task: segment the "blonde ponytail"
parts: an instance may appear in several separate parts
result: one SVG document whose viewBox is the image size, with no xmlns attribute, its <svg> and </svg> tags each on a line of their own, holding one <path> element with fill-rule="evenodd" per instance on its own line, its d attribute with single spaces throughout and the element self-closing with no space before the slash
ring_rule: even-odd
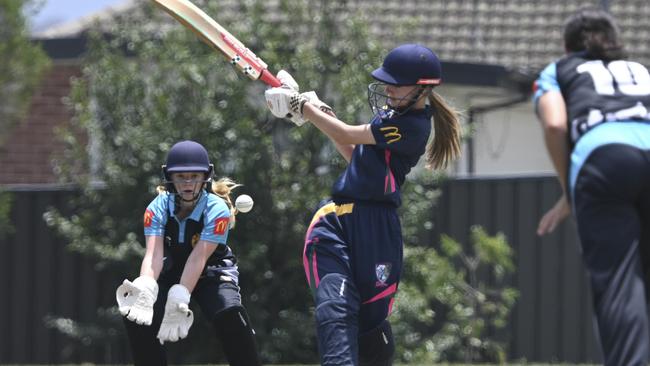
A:
<svg viewBox="0 0 650 366">
<path fill-rule="evenodd" d="M 211 189 L 213 193 L 220 197 L 225 201 L 229 208 L 231 213 L 231 217 L 230 222 L 231 228 L 234 226 L 236 218 L 235 217 L 238 211 L 236 209 L 230 197 L 230 194 L 233 189 L 242 185 L 238 184 L 229 178 L 225 177 L 212 182 Z"/>
<path fill-rule="evenodd" d="M 442 97 L 435 92 L 431 91 L 428 98 L 433 111 L 433 121 L 434 137 L 427 147 L 427 167 L 434 169 L 445 168 L 451 161 L 459 157 L 461 152 L 460 145 L 461 131 L 459 114 L 447 104 Z"/>
</svg>

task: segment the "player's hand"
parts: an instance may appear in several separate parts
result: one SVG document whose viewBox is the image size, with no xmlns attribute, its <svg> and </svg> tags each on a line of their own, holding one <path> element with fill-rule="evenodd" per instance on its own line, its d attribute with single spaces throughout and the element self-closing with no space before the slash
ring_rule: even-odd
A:
<svg viewBox="0 0 650 366">
<path fill-rule="evenodd" d="M 307 101 L 318 108 L 322 111 L 328 114 L 333 117 L 337 117 L 336 116 L 332 108 L 328 105 L 320 100 L 314 90 L 300 94 L 307 98 Z"/>
<path fill-rule="evenodd" d="M 126 278 L 116 291 L 116 298 L 120 313 L 129 320 L 138 324 L 151 325 L 153 314 L 153 306 L 156 300 L 158 293 L 158 284 L 154 278 L 146 276 L 140 276 L 131 282 Z"/>
<path fill-rule="evenodd" d="M 302 117 L 302 108 L 307 101 L 307 98 L 292 89 L 284 87 L 276 87 L 265 90 L 265 99 L 270 110 L 273 115 L 279 118 L 285 118 L 289 119 L 298 126 L 300 126 L 306 122 Z"/>
<path fill-rule="evenodd" d="M 165 341 L 174 342 L 186 337 L 193 322 L 193 313 L 189 308 L 190 294 L 187 288 L 179 283 L 170 288 L 165 308 L 164 316 L 157 337 L 162 345 Z"/>
<path fill-rule="evenodd" d="M 288 72 L 284 70 L 280 70 L 277 74 L 276 77 L 281 83 L 283 86 L 293 90 L 297 92 L 299 92 L 299 86 L 297 82 L 295 80 Z"/>
<path fill-rule="evenodd" d="M 564 219 L 570 215 L 571 209 L 568 201 L 565 195 L 563 195 L 550 210 L 546 212 L 540 220 L 537 230 L 537 234 L 541 236 L 552 233 L 555 229 Z"/>
</svg>

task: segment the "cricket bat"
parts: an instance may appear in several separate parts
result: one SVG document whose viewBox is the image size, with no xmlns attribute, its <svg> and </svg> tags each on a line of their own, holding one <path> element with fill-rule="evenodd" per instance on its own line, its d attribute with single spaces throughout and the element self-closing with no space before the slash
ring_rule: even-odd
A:
<svg viewBox="0 0 650 366">
<path fill-rule="evenodd" d="M 218 23 L 199 8 L 187 0 L 152 0 L 159 6 L 175 18 L 186 27 L 194 32 L 202 40 L 216 50 L 221 52 L 231 63 L 252 80 L 259 80 L 273 87 L 277 87 L 281 86 L 281 82 L 271 73 L 267 69 L 267 64 L 256 55 Z"/>
</svg>

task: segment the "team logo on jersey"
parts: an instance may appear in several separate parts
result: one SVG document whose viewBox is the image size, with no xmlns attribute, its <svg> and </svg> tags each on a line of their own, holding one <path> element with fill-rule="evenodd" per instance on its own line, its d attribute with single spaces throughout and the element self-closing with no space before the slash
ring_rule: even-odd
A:
<svg viewBox="0 0 650 366">
<path fill-rule="evenodd" d="M 229 218 L 217 218 L 215 221 L 214 234 L 219 235 L 224 235 L 228 227 L 229 222 Z"/>
<path fill-rule="evenodd" d="M 377 287 L 385 287 L 387 286 L 386 282 L 389 278 L 392 267 L 392 263 L 380 263 L 375 265 L 375 272 L 377 280 L 376 284 L 374 285 Z"/>
<path fill-rule="evenodd" d="M 394 126 L 388 126 L 386 127 L 381 127 L 380 130 L 383 133 L 388 145 L 389 144 L 399 141 L 402 137 L 402 136 L 399 132 L 399 131 L 398 127 Z"/>
<path fill-rule="evenodd" d="M 151 227 L 153 219 L 155 215 L 154 212 L 147 208 L 144 214 L 144 227 Z"/>
<path fill-rule="evenodd" d="M 197 233 L 192 236 L 191 243 L 192 247 L 195 247 L 198 242 L 200 238 L 200 234 L 198 233 Z"/>
</svg>

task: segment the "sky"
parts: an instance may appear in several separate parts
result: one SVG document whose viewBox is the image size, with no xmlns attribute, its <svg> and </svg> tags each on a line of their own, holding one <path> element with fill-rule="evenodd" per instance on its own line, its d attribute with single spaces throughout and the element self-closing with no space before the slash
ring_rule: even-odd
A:
<svg viewBox="0 0 650 366">
<path fill-rule="evenodd" d="M 27 13 L 30 23 L 30 29 L 34 31 L 39 31 L 50 26 L 65 23 L 96 12 L 101 10 L 108 6 L 121 4 L 126 0 L 32 0 L 35 8 L 40 10 L 34 15 L 34 10 L 28 10 Z"/>
</svg>

